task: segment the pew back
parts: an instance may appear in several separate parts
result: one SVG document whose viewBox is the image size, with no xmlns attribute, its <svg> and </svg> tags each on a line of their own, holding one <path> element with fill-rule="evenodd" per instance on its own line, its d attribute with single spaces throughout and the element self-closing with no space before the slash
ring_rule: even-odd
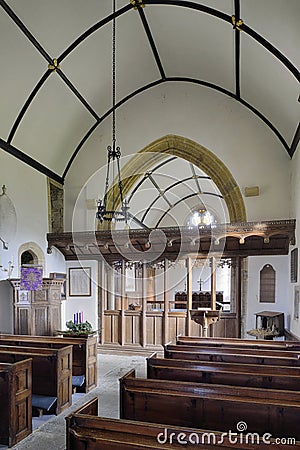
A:
<svg viewBox="0 0 300 450">
<path fill-rule="evenodd" d="M 5 345 L 18 345 L 31 347 L 60 348 L 69 345 L 73 345 L 73 351 L 72 370 L 73 376 L 79 376 L 84 375 L 85 377 L 84 391 L 88 392 L 97 386 L 97 336 L 79 337 L 74 337 L 42 336 L 20 335 L 16 335 L 0 334 L 0 344 Z"/>
<path fill-rule="evenodd" d="M 181 359 L 185 359 L 203 361 L 211 361 L 233 363 L 253 364 L 262 365 L 298 366 L 300 366 L 300 360 L 297 354 L 288 352 L 285 356 L 279 356 L 276 354 L 270 355 L 267 350 L 259 352 L 259 350 L 249 353 L 246 349 L 240 352 L 233 349 L 200 348 L 187 346 L 175 345 L 169 345 L 169 344 L 164 347 L 164 358 Z"/>
<path fill-rule="evenodd" d="M 214 363 L 203 363 L 194 361 L 159 358 L 155 354 L 147 359 L 147 378 L 152 379 L 161 379 L 181 381 L 188 381 L 200 383 L 225 384 L 239 386 L 256 387 L 268 389 L 278 389 L 300 391 L 300 368 L 280 366 L 261 366 L 242 364 Z"/>
<path fill-rule="evenodd" d="M 0 444 L 11 446 L 15 445 L 32 432 L 32 419 L 31 396 L 31 389 L 32 359 L 25 359 L 22 361 L 11 364 L 5 363 L 0 363 Z"/>
<path fill-rule="evenodd" d="M 300 432 L 298 425 L 300 418 L 300 393 L 296 392 L 277 390 L 271 390 L 223 385 L 213 385 L 197 383 L 135 378 L 135 372 L 133 369 L 120 379 L 120 418 L 125 419 L 164 423 L 174 425 L 225 431 L 234 430 L 241 420 L 247 424 L 247 430 L 252 433 L 271 433 L 273 437 L 290 436 L 300 441 Z"/>
<path fill-rule="evenodd" d="M 180 335 L 176 337 L 176 343 L 182 345 L 192 345 L 220 347 L 234 347 L 258 349 L 281 350 L 293 350 L 300 351 L 300 341 L 292 341 L 288 340 L 280 341 L 256 340 L 245 339 L 235 338 L 212 338 L 208 337 L 186 336 L 182 336 Z"/>
<path fill-rule="evenodd" d="M 118 450 L 165 449 L 172 449 L 195 448 L 195 445 L 200 448 L 213 450 L 221 448 L 226 450 L 234 450 L 238 447 L 232 443 L 228 437 L 217 431 L 213 433 L 207 430 L 191 428 L 175 427 L 167 425 L 136 421 L 97 417 L 98 405 L 98 399 L 94 398 L 68 416 L 66 420 L 67 444 L 67 450 Z M 291 449 L 300 448 L 299 444 L 282 446 L 270 440 L 273 449 Z M 239 449 L 252 449 L 246 438 L 239 442 Z M 258 444 L 260 449 L 266 450 L 269 448 L 269 444 L 260 441 Z"/>
<path fill-rule="evenodd" d="M 57 415 L 72 404 L 72 346 L 68 346 L 58 349 L 49 349 L 29 347 L 14 346 L 0 346 L 0 361 L 10 363 L 22 360 L 28 358 L 32 358 L 32 393 L 37 395 L 57 397 L 57 402 L 56 413 Z"/>
</svg>

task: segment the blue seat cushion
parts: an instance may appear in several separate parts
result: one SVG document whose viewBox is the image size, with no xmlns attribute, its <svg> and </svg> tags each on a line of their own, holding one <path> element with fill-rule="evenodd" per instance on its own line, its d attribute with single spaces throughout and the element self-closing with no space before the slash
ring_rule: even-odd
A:
<svg viewBox="0 0 300 450">
<path fill-rule="evenodd" d="M 82 387 L 84 385 L 85 381 L 85 376 L 83 375 L 79 375 L 81 376 L 72 376 L 72 386 L 78 387 Z"/>
<path fill-rule="evenodd" d="M 39 408 L 44 410 L 49 411 L 51 408 L 55 403 L 57 401 L 57 397 L 47 396 L 42 395 L 32 394 L 32 407 L 34 407 Z"/>
</svg>

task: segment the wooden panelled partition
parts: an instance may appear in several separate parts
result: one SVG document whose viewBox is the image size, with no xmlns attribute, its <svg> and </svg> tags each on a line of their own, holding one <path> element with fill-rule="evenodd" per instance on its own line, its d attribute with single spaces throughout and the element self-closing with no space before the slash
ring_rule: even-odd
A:
<svg viewBox="0 0 300 450">
<path fill-rule="evenodd" d="M 151 346 L 157 346 L 165 344 L 163 340 L 164 334 L 164 323 L 168 328 L 168 336 L 169 340 L 174 340 L 179 334 L 184 335 L 187 318 L 187 311 L 169 311 L 167 317 L 164 317 L 164 311 L 146 311 L 144 315 L 141 311 L 136 311 L 126 310 L 123 317 L 120 310 L 105 310 L 103 314 L 102 344 L 109 344 L 122 345 L 121 337 L 124 335 L 124 341 L 123 345 L 142 346 L 150 345 Z M 237 336 L 236 323 L 236 313 L 222 313 L 220 320 L 214 327 L 214 337 L 233 337 Z M 201 336 L 202 327 L 191 320 L 190 321 L 191 335 L 197 336 Z M 144 343 L 142 329 L 146 329 L 145 337 L 146 341 Z"/>
</svg>

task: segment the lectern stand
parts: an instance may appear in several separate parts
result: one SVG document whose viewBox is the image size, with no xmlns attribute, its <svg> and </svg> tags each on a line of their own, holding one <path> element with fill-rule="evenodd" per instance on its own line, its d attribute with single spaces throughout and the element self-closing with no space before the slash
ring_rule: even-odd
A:
<svg viewBox="0 0 300 450">
<path fill-rule="evenodd" d="M 198 309 L 196 310 L 192 310 L 190 311 L 191 315 L 191 319 L 202 326 L 202 336 L 207 338 L 208 334 L 208 327 L 218 321 L 220 317 L 221 310 L 214 310 L 206 309 L 204 310 Z"/>
</svg>

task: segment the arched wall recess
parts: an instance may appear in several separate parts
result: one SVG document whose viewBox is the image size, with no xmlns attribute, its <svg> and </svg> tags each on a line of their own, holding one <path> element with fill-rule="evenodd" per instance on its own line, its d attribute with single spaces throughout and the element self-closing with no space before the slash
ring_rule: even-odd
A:
<svg viewBox="0 0 300 450">
<path fill-rule="evenodd" d="M 167 135 L 151 143 L 136 154 L 122 169 L 121 174 L 124 196 L 127 196 L 134 185 L 144 174 L 148 170 L 167 156 L 165 155 L 174 155 L 187 161 L 195 165 L 206 173 L 218 187 L 222 195 L 227 206 L 230 219 L 231 222 L 246 222 L 246 211 L 241 192 L 235 180 L 229 170 L 219 158 L 213 153 L 201 145 L 187 138 L 176 135 Z M 118 190 L 116 183 L 108 193 L 108 205 L 112 206 L 112 198 L 116 198 Z M 117 199 L 116 203 L 120 203 L 120 199 Z M 100 224 L 98 228 L 103 229 Z"/>
<path fill-rule="evenodd" d="M 37 264 L 43 267 L 43 271 L 45 274 L 45 257 L 44 253 L 40 247 L 39 246 L 39 245 L 33 242 L 28 242 L 21 245 L 18 250 L 18 260 L 19 278 L 20 276 L 21 256 L 25 251 L 29 251 L 31 253 L 35 254 L 37 258 Z"/>
</svg>

